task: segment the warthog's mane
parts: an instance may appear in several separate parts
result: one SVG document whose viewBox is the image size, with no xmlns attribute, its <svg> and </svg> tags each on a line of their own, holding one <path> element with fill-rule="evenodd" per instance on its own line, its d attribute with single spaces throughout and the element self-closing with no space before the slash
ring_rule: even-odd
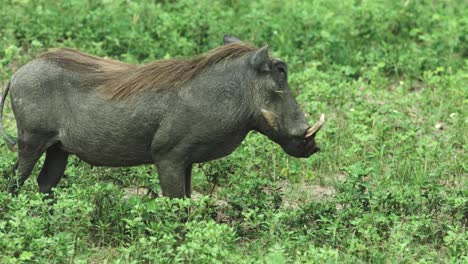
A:
<svg viewBox="0 0 468 264">
<path fill-rule="evenodd" d="M 159 60 L 143 65 L 136 65 L 94 56 L 77 50 L 66 48 L 54 49 L 44 53 L 39 57 L 56 62 L 62 67 L 72 71 L 83 73 L 86 79 L 82 82 L 91 87 L 96 87 L 99 93 L 110 99 L 121 99 L 138 92 L 148 89 L 157 89 L 176 88 L 190 80 L 204 69 L 211 65 L 241 57 L 258 49 L 244 43 L 231 43 L 233 44 L 224 45 L 192 58 Z"/>
</svg>

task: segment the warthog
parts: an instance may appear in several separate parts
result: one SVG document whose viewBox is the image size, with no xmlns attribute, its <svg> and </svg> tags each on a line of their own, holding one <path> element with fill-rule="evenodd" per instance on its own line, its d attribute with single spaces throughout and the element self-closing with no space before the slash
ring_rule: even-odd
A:
<svg viewBox="0 0 468 264">
<path fill-rule="evenodd" d="M 9 91 L 17 126 L 18 173 L 9 186 L 10 193 L 16 193 L 30 174 L 41 155 L 46 151 L 46 159 L 37 179 L 40 191 L 49 194 L 63 176 L 69 154 L 73 154 L 91 165 L 117 167 L 156 164 L 163 196 L 172 197 L 191 197 L 191 172 L 193 164 L 213 160 L 229 155 L 252 130 L 258 131 L 280 145 L 286 153 L 295 157 L 308 157 L 319 150 L 314 139 L 324 120 L 324 115 L 314 126 L 309 126 L 289 88 L 287 66 L 281 59 L 269 57 L 268 47 L 257 48 L 244 43 L 231 36 L 224 36 L 224 45 L 194 58 L 160 60 L 144 65 L 133 65 L 93 56 L 71 49 L 58 49 L 47 52 L 20 68 L 11 79 L 1 100 L 1 109 Z M 16 144 L 0 127 L 10 148 Z"/>
</svg>

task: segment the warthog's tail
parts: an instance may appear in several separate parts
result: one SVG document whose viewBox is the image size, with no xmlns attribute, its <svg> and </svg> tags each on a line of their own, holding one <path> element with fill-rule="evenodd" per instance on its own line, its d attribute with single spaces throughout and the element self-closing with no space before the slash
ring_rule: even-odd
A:
<svg viewBox="0 0 468 264">
<path fill-rule="evenodd" d="M 10 89 L 10 82 L 9 82 L 6 87 L 5 91 L 1 99 L 0 104 L 0 129 L 3 136 L 4 137 L 7 144 L 8 149 L 12 151 L 15 151 L 16 147 L 16 142 L 8 136 L 3 126 L 3 109 L 6 99 L 7 96 Z"/>
</svg>

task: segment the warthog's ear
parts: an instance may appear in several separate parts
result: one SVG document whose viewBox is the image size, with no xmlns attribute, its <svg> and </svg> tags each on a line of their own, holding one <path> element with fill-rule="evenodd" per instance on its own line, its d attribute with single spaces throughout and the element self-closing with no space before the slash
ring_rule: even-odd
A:
<svg viewBox="0 0 468 264">
<path fill-rule="evenodd" d="M 241 42 L 241 40 L 234 36 L 228 35 L 224 35 L 223 39 L 224 45 L 230 44 L 232 43 Z"/>
<path fill-rule="evenodd" d="M 260 71 L 270 71 L 270 61 L 268 51 L 268 45 L 265 45 L 265 46 L 258 50 L 251 58 L 251 63 L 256 70 Z"/>
</svg>

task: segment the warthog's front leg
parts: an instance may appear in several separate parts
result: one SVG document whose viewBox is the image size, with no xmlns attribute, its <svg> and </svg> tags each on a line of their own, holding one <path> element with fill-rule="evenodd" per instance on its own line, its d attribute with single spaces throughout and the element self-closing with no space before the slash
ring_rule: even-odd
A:
<svg viewBox="0 0 468 264">
<path fill-rule="evenodd" d="M 187 178 L 186 175 L 187 171 L 191 171 L 191 165 L 189 169 L 185 166 L 180 163 L 170 161 L 157 161 L 156 166 L 158 171 L 160 184 L 163 195 L 164 196 L 172 198 L 182 198 L 190 196 L 190 190 L 185 190 L 190 188 L 190 185 L 186 183 Z"/>
<path fill-rule="evenodd" d="M 191 198 L 191 190 L 192 172 L 192 165 L 190 165 L 186 167 L 185 172 L 185 194 L 187 198 Z"/>
</svg>

